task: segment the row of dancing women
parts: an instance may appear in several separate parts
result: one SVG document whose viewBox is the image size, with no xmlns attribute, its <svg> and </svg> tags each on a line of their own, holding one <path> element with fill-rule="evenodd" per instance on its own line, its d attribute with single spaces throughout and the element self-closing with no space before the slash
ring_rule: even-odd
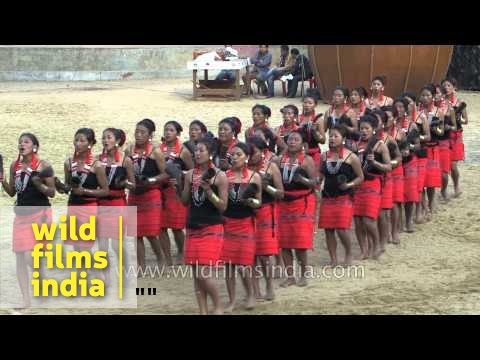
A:
<svg viewBox="0 0 480 360">
<path fill-rule="evenodd" d="M 301 114 L 295 105 L 282 107 L 283 124 L 276 128 L 270 128 L 271 109 L 264 105 L 255 105 L 252 109 L 253 124 L 245 130 L 245 143 L 238 140 L 243 123 L 235 116 L 220 121 L 216 138 L 199 119 L 189 123 L 189 141 L 181 142 L 182 127 L 176 120 L 164 123 L 162 142 L 154 143 L 155 123 L 148 118 L 138 122 L 135 129 L 135 141 L 123 150 L 126 140 L 125 131 L 110 127 L 102 132 L 102 152 L 94 156 L 93 149 L 96 142 L 94 130 L 87 128 L 78 129 L 74 136 L 75 153 L 64 162 L 64 182 L 56 177 L 49 162 L 39 157 L 40 143 L 34 134 L 24 133 L 19 137 L 17 159 L 11 163 L 9 176 L 4 176 L 0 166 L 3 187 L 10 196 L 16 196 L 16 208 L 24 206 L 44 206 L 41 212 L 25 214 L 17 211 L 13 232 L 13 250 L 16 254 L 18 279 L 25 303 L 29 301 L 28 272 L 29 254 L 36 242 L 29 233 L 31 223 L 51 219 L 50 202 L 56 191 L 68 194 L 68 210 L 81 225 L 91 215 L 100 215 L 98 247 L 108 250 L 108 239 L 118 239 L 117 226 L 107 226 L 117 217 L 120 206 L 137 206 L 136 227 L 127 226 L 127 234 L 137 236 L 137 260 L 140 267 L 145 268 L 145 249 L 143 239 L 147 238 L 158 260 L 173 265 L 167 228 L 172 230 L 178 253 L 184 263 L 193 266 L 195 294 L 202 314 L 208 313 L 207 294 L 213 300 L 213 313 L 233 310 L 236 305 L 235 273 L 238 267 L 247 293 L 246 308 L 251 310 L 261 295 L 258 277 L 247 271 L 257 264 L 266 282 L 265 300 L 274 300 L 272 256 L 285 268 L 285 279 L 280 286 L 307 286 L 307 250 L 312 249 L 315 226 L 325 229 L 327 245 L 332 265 L 337 265 L 337 236 L 345 249 L 345 264 L 352 264 L 352 242 L 354 233 L 360 247 L 359 259 L 378 258 L 384 253 L 387 241 L 398 244 L 403 222 L 407 232 L 414 232 L 414 224 L 431 220 L 435 202 L 435 190 L 439 188 L 444 199 L 448 200 L 447 188 L 449 176 L 454 180 L 454 196 L 460 196 L 458 161 L 464 160 L 463 125 L 468 122 L 466 103 L 457 97 L 455 79 L 444 79 L 440 85 L 429 84 L 422 88 L 418 98 L 408 92 L 395 99 L 385 96 L 385 78 L 380 76 L 372 79 L 370 96 L 363 87 L 349 90 L 338 86 L 333 93 L 331 105 L 325 114 L 316 114 L 317 98 L 304 97 Z M 229 302 L 223 307 L 215 281 L 202 270 L 224 263 Z M 94 243 L 69 241 L 76 249 L 90 249 Z M 293 270 L 294 254 L 301 269 L 298 278 Z M 328 141 L 328 150 L 322 153 L 320 145 Z M 118 242 L 112 240 L 112 247 L 118 252 Z M 104 280 L 109 282 L 109 271 L 104 271 Z"/>
</svg>

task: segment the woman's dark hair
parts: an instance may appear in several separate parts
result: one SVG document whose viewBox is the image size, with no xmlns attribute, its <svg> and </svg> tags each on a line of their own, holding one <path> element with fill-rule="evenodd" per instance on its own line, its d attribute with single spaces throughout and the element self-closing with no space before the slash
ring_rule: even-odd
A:
<svg viewBox="0 0 480 360">
<path fill-rule="evenodd" d="M 155 123 L 151 120 L 147 118 L 146 118 L 137 123 L 137 126 L 142 126 L 148 129 L 149 135 L 156 131 Z"/>
<path fill-rule="evenodd" d="M 281 50 L 286 50 L 288 53 L 289 49 L 289 46 L 287 45 L 281 45 Z"/>
<path fill-rule="evenodd" d="M 180 135 L 183 130 L 182 126 L 176 121 L 172 120 L 169 121 L 164 124 L 164 128 L 168 125 L 172 125 L 175 129 L 177 133 L 177 135 Z"/>
<path fill-rule="evenodd" d="M 228 117 L 223 119 L 222 119 L 219 124 L 220 126 L 223 122 L 224 123 L 228 124 L 231 128 L 235 138 L 236 138 L 241 131 L 241 120 L 236 117 Z"/>
<path fill-rule="evenodd" d="M 368 93 L 366 89 L 362 86 L 354 88 L 350 92 L 350 96 L 353 91 L 355 91 L 362 97 L 366 98 L 368 97 Z"/>
<path fill-rule="evenodd" d="M 204 144 L 209 154 L 212 155 L 217 152 L 217 144 L 216 140 L 209 137 L 203 137 L 199 139 L 197 143 L 197 148 L 199 144 Z"/>
<path fill-rule="evenodd" d="M 248 156 L 252 155 L 251 154 L 251 149 L 249 145 L 245 143 L 241 142 L 239 142 L 233 147 L 237 147 L 239 148 Z"/>
<path fill-rule="evenodd" d="M 440 84 L 433 84 L 435 88 L 435 90 L 440 89 L 440 92 L 444 95 L 446 95 L 446 89 Z"/>
<path fill-rule="evenodd" d="M 319 97 L 314 94 L 307 94 L 309 95 L 304 96 L 302 100 L 303 101 L 305 101 L 305 99 L 309 98 L 313 100 L 316 106 L 318 103 L 318 101 Z"/>
<path fill-rule="evenodd" d="M 389 105 L 385 106 L 383 106 L 379 109 L 385 112 L 392 112 L 393 114 L 393 106 Z"/>
<path fill-rule="evenodd" d="M 433 97 L 436 93 L 436 89 L 434 84 L 428 84 L 424 86 L 423 86 L 420 91 L 421 94 L 424 90 L 428 90 L 432 95 Z"/>
<path fill-rule="evenodd" d="M 408 101 L 403 97 L 400 98 L 396 98 L 393 103 L 393 113 L 394 117 L 398 117 L 399 115 L 397 109 L 395 105 L 397 103 L 402 103 L 404 107 L 406 113 L 408 110 Z"/>
<path fill-rule="evenodd" d="M 299 112 L 298 107 L 294 106 L 296 105 L 289 104 L 289 105 L 284 106 L 280 111 L 282 114 L 284 109 L 291 109 L 294 113 L 295 116 L 298 116 Z"/>
<path fill-rule="evenodd" d="M 377 115 L 381 117 L 380 118 L 383 125 L 384 124 L 387 122 L 388 118 L 386 112 L 382 109 L 376 109 L 373 111 L 373 115 Z"/>
<path fill-rule="evenodd" d="M 342 114 L 340 118 L 338 120 L 338 124 L 341 125 L 352 127 L 353 126 L 351 118 L 345 114 Z"/>
<path fill-rule="evenodd" d="M 378 128 L 378 120 L 375 116 L 371 115 L 363 115 L 365 116 L 361 116 L 359 122 L 359 126 L 363 123 L 365 122 L 370 124 L 374 130 Z"/>
<path fill-rule="evenodd" d="M 271 109 L 265 105 L 257 104 L 252 107 L 252 114 L 255 109 L 259 109 L 266 118 L 272 117 L 271 116 Z"/>
<path fill-rule="evenodd" d="M 372 80 L 372 82 L 377 80 L 381 82 L 384 87 L 386 84 L 387 79 L 386 76 L 382 75 L 377 75 L 379 76 L 375 76 Z"/>
<path fill-rule="evenodd" d="M 80 134 L 82 134 L 86 137 L 89 144 L 94 145 L 96 144 L 95 134 L 93 129 L 89 128 L 81 128 L 77 130 L 75 134 L 75 137 Z"/>
<path fill-rule="evenodd" d="M 107 131 L 112 133 L 115 139 L 115 140 L 119 140 L 119 144 L 118 142 L 119 147 L 123 146 L 126 140 L 126 136 L 125 132 L 121 129 L 113 128 L 108 128 L 104 130 L 103 133 L 107 132 Z"/>
<path fill-rule="evenodd" d="M 294 130 L 289 133 L 289 139 L 292 134 L 298 134 L 301 138 L 303 143 L 305 143 L 307 140 L 305 136 L 304 131 L 303 131 L 299 129 L 295 130 Z"/>
<path fill-rule="evenodd" d="M 405 92 L 403 92 L 400 97 L 403 98 L 407 97 L 411 99 L 415 102 L 416 102 L 416 96 L 413 92 L 407 91 Z"/>
<path fill-rule="evenodd" d="M 347 134 L 347 129 L 341 124 L 336 124 L 332 127 L 331 127 L 329 131 L 335 130 L 339 132 L 343 139 L 344 138 L 345 138 Z"/>
<path fill-rule="evenodd" d="M 22 133 L 19 137 L 19 141 L 22 137 L 27 137 L 32 141 L 33 145 L 39 148 L 39 143 L 38 138 L 33 134 L 28 132 L 24 132 L 26 133 Z"/>
<path fill-rule="evenodd" d="M 190 123 L 189 127 L 193 125 L 198 125 L 196 126 L 200 127 L 202 133 L 207 133 L 208 130 L 204 123 L 199 120 L 194 120 Z"/>
<path fill-rule="evenodd" d="M 292 48 L 290 52 L 292 55 L 299 55 L 299 50 L 296 48 Z"/>
<path fill-rule="evenodd" d="M 350 94 L 348 89 L 344 87 L 340 86 L 337 86 L 334 90 L 334 92 L 338 90 L 342 92 L 344 96 L 344 97 L 348 98 Z"/>
<path fill-rule="evenodd" d="M 267 144 L 261 137 L 257 136 L 252 136 L 247 139 L 247 143 L 252 145 L 262 151 L 268 148 L 268 146 Z"/>
<path fill-rule="evenodd" d="M 444 83 L 447 82 L 451 83 L 456 89 L 457 85 L 457 82 L 455 78 L 451 77 L 444 78 L 441 82 L 442 87 Z"/>
</svg>

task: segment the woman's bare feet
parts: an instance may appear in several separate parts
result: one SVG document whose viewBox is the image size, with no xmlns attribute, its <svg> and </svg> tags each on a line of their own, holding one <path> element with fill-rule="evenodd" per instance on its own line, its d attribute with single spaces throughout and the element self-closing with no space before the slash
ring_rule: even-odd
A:
<svg viewBox="0 0 480 360">
<path fill-rule="evenodd" d="M 19 306 L 15 307 L 14 310 L 19 311 L 29 309 L 31 306 L 31 300 L 27 298 L 24 298 Z"/>
<path fill-rule="evenodd" d="M 379 248 L 378 251 L 375 252 L 373 256 L 373 259 L 378 260 L 381 256 L 382 255 L 385 253 L 385 249 L 381 248 Z"/>
<path fill-rule="evenodd" d="M 265 300 L 269 301 L 273 301 L 275 298 L 275 294 L 272 286 L 271 288 L 267 288 L 266 294 L 265 296 Z"/>
<path fill-rule="evenodd" d="M 368 259 L 369 257 L 368 253 L 360 253 L 359 255 L 355 257 L 355 260 L 360 260 L 360 261 Z"/>
<path fill-rule="evenodd" d="M 296 279 L 294 277 L 290 277 L 288 278 L 280 284 L 280 288 L 281 287 L 285 288 L 296 284 Z"/>
<path fill-rule="evenodd" d="M 235 302 L 229 302 L 229 304 L 228 302 L 224 308 L 224 313 L 232 313 L 235 308 Z"/>
<path fill-rule="evenodd" d="M 400 244 L 400 240 L 398 232 L 397 234 L 396 232 L 392 239 L 392 243 L 396 245 Z"/>
<path fill-rule="evenodd" d="M 413 233 L 415 230 L 413 222 L 409 222 L 408 224 L 407 222 L 406 231 L 408 233 Z"/>
<path fill-rule="evenodd" d="M 432 213 L 429 209 L 426 213 L 425 218 L 425 222 L 430 222 L 432 219 Z"/>
<path fill-rule="evenodd" d="M 347 266 L 351 266 L 353 262 L 353 258 L 350 254 L 349 256 L 346 256 L 344 260 L 344 265 Z"/>
<path fill-rule="evenodd" d="M 248 298 L 246 304 L 245 309 L 248 310 L 252 310 L 254 309 L 256 305 L 256 301 L 255 297 L 251 296 L 253 297 Z"/>
<path fill-rule="evenodd" d="M 447 192 L 446 190 L 442 190 L 441 192 L 441 196 L 442 200 L 446 202 L 450 201 L 450 197 Z"/>
<path fill-rule="evenodd" d="M 302 287 L 304 287 L 308 285 L 307 279 L 306 278 L 302 276 L 297 283 L 297 286 Z"/>
<path fill-rule="evenodd" d="M 214 309 L 212 314 L 215 315 L 223 315 L 224 313 L 224 308 L 223 310 L 222 306 L 220 306 Z"/>
<path fill-rule="evenodd" d="M 333 267 L 332 268 L 337 266 L 338 264 L 337 259 L 333 260 L 332 260 L 325 266 L 329 267 Z"/>
</svg>

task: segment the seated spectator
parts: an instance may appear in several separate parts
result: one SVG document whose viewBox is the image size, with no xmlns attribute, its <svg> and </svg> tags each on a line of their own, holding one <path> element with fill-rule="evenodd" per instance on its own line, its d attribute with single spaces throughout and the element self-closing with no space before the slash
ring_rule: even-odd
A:
<svg viewBox="0 0 480 360">
<path fill-rule="evenodd" d="M 220 73 L 216 76 L 215 80 L 225 80 L 233 82 L 237 79 L 236 78 L 235 70 L 227 70 L 225 69 L 220 71 Z M 238 51 L 234 49 L 233 49 L 231 45 L 225 45 L 224 52 L 224 59 L 228 61 L 229 60 L 238 58 Z"/>
<path fill-rule="evenodd" d="M 255 56 L 249 60 L 253 66 L 254 64 L 253 70 L 249 70 L 246 75 L 242 77 L 248 94 L 251 85 L 251 81 L 254 77 L 259 83 L 259 86 L 263 95 L 266 95 L 267 91 L 265 83 L 267 76 L 272 60 L 272 55 L 268 51 L 268 45 L 259 45 L 259 49 Z"/>
<path fill-rule="evenodd" d="M 225 58 L 225 52 L 223 48 L 219 48 L 214 51 L 208 52 L 204 54 L 200 55 L 196 57 L 195 62 L 204 63 L 206 63 L 216 61 L 223 61 Z"/>
<path fill-rule="evenodd" d="M 292 56 L 289 56 L 289 45 L 282 45 L 281 48 L 280 58 L 277 66 L 269 70 L 267 74 L 268 98 L 274 97 L 274 81 L 283 75 L 286 74 L 292 70 L 294 64 L 294 60 Z"/>
<path fill-rule="evenodd" d="M 291 54 L 295 61 L 291 73 L 291 78 L 288 82 L 288 89 L 287 98 L 295 98 L 298 86 L 298 82 L 303 79 L 304 80 L 310 79 L 313 75 L 308 58 L 305 56 L 300 54 L 298 49 L 294 48 L 291 50 Z"/>
</svg>

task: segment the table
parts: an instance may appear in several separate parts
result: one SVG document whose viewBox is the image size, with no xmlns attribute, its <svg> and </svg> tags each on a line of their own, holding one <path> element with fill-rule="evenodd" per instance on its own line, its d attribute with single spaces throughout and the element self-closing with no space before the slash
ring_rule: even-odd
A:
<svg viewBox="0 0 480 360">
<path fill-rule="evenodd" d="M 241 96 L 240 79 L 240 70 L 246 68 L 250 63 L 249 58 L 245 59 L 238 59 L 227 61 L 215 61 L 207 62 L 187 61 L 187 69 L 193 70 L 193 97 L 195 99 L 201 96 L 230 96 L 234 97 L 239 101 Z M 229 81 L 221 80 L 208 80 L 208 70 L 235 70 L 236 76 L 235 82 L 233 83 Z M 204 79 L 203 81 L 198 78 L 197 70 L 204 70 Z"/>
</svg>

